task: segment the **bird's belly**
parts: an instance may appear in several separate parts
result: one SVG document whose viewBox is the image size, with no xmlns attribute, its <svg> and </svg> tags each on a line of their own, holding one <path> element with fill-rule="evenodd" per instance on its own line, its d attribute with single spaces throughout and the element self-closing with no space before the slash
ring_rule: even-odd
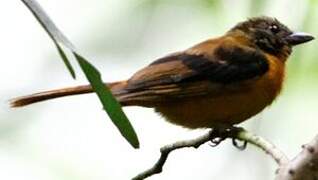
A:
<svg viewBox="0 0 318 180">
<path fill-rule="evenodd" d="M 270 92 L 268 88 L 262 87 L 255 87 L 248 90 L 237 92 L 222 93 L 222 95 L 201 97 L 182 99 L 156 107 L 156 111 L 163 115 L 166 119 L 172 123 L 193 129 L 196 128 L 211 128 L 219 126 L 227 126 L 235 124 L 240 123 L 255 115 L 261 111 L 273 101 L 277 95 L 279 90 L 275 90 L 273 93 L 272 87 Z"/>
</svg>

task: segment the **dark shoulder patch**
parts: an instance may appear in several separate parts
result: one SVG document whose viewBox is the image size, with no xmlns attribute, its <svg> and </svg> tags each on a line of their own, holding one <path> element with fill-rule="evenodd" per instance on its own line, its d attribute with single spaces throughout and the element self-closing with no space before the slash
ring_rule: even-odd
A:
<svg viewBox="0 0 318 180">
<path fill-rule="evenodd" d="M 236 63 L 260 61 L 265 61 L 266 63 L 266 58 L 264 54 L 261 51 L 257 50 L 251 50 L 246 48 L 232 47 L 231 48 L 219 47 L 215 52 L 216 58 L 220 59 L 221 60 L 225 60 L 229 62 Z"/>
<path fill-rule="evenodd" d="M 235 48 L 225 48 L 221 47 L 215 50 L 215 55 L 212 60 L 204 57 L 205 56 L 184 55 L 180 58 L 183 62 L 187 66 L 194 71 L 193 76 L 189 78 L 192 80 L 196 79 L 198 80 L 203 79 L 207 79 L 214 82 L 223 83 L 231 83 L 248 79 L 260 76 L 267 72 L 269 68 L 266 58 L 262 53 L 257 51 L 234 47 Z"/>
<path fill-rule="evenodd" d="M 260 52 L 251 49 L 235 47 L 229 48 L 218 47 L 214 52 L 214 55 L 211 57 L 207 57 L 203 55 L 196 55 L 184 53 L 175 54 L 159 59 L 151 64 L 149 66 L 175 61 L 179 61 L 191 70 L 186 73 L 182 72 L 171 72 L 171 75 L 167 74 L 166 75 L 156 79 L 151 79 L 141 82 L 131 84 L 131 91 L 138 90 L 154 86 L 169 84 L 175 84 L 207 80 L 211 81 L 211 82 L 224 84 L 233 83 L 250 79 L 258 77 L 266 73 L 269 69 L 269 65 L 265 56 Z"/>
</svg>

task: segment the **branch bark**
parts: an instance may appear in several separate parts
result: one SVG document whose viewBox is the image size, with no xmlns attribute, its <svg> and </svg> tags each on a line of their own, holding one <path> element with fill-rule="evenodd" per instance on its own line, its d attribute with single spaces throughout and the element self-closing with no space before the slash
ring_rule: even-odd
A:
<svg viewBox="0 0 318 180">
<path fill-rule="evenodd" d="M 139 174 L 135 177 L 134 176 L 133 180 L 142 180 L 155 174 L 158 174 L 162 172 L 162 169 L 169 155 L 169 153 L 175 150 L 187 147 L 192 147 L 197 148 L 203 144 L 207 142 L 211 139 L 212 131 L 210 131 L 206 134 L 204 134 L 204 135 L 194 139 L 190 140 L 179 141 L 172 144 L 168 145 L 165 146 L 160 149 L 161 155 L 157 162 L 154 165 L 154 166 L 147 170 Z"/>
<path fill-rule="evenodd" d="M 302 146 L 303 150 L 293 159 L 288 163 L 284 165 L 281 166 L 278 171 L 276 178 L 276 180 L 318 180 L 318 134 L 312 141 L 307 144 Z"/>
<path fill-rule="evenodd" d="M 279 166 L 281 166 L 287 164 L 289 161 L 288 157 L 279 149 L 273 144 L 269 141 L 265 139 L 250 132 L 246 131 L 243 131 L 238 134 L 237 139 L 241 140 L 242 141 L 246 141 L 251 144 L 252 144 L 257 147 L 264 151 L 264 152 L 272 157 Z"/>
<path fill-rule="evenodd" d="M 153 175 L 161 173 L 164 165 L 170 153 L 175 150 L 187 147 L 192 147 L 197 148 L 203 144 L 212 140 L 215 138 L 213 130 L 212 130 L 207 133 L 199 137 L 194 139 L 181 141 L 165 146 L 160 149 L 161 155 L 157 162 L 154 165 L 154 166 L 143 172 L 134 177 L 133 180 L 142 180 Z M 249 132 L 245 130 L 242 130 L 237 133 L 233 134 L 230 133 L 226 138 L 232 138 L 247 142 L 256 146 L 264 151 L 273 158 L 278 165 L 283 165 L 288 163 L 289 161 L 285 154 L 281 151 L 273 144 L 261 137 Z"/>
</svg>

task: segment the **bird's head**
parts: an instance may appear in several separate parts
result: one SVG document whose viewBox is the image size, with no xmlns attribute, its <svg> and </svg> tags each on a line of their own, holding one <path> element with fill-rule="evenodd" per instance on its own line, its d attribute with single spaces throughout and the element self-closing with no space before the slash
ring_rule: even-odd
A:
<svg viewBox="0 0 318 180">
<path fill-rule="evenodd" d="M 312 40 L 315 38 L 311 35 L 306 33 L 296 32 L 291 31 L 288 27 L 278 21 L 277 19 L 268 17 L 256 17 L 240 23 L 234 27 L 228 32 L 239 32 L 244 34 L 250 41 L 254 45 L 263 51 L 270 54 L 288 57 L 292 51 L 292 47 L 296 45 L 301 44 Z"/>
</svg>

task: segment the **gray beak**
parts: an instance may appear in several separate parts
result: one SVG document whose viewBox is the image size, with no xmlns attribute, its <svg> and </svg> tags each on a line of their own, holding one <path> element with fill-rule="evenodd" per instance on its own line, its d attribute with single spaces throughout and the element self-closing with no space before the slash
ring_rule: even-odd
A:
<svg viewBox="0 0 318 180">
<path fill-rule="evenodd" d="M 305 43 L 314 39 L 315 38 L 311 35 L 307 33 L 301 32 L 296 32 L 291 34 L 286 37 L 286 40 L 288 44 L 294 46 L 300 44 Z"/>
</svg>

